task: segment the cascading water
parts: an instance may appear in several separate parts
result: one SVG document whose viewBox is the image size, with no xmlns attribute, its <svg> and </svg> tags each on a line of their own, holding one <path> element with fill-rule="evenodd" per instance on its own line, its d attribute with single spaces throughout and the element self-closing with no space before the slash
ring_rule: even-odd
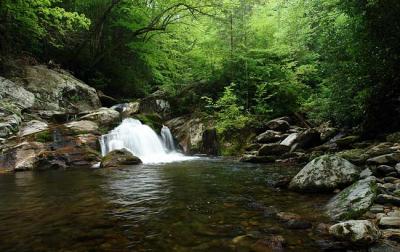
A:
<svg viewBox="0 0 400 252">
<path fill-rule="evenodd" d="M 125 119 L 119 126 L 107 134 L 102 136 L 100 140 L 102 155 L 104 156 L 111 151 L 124 148 L 128 150 L 141 159 L 144 164 L 163 163 L 193 159 L 193 157 L 188 157 L 176 151 L 172 135 L 168 127 L 164 126 L 161 133 L 162 137 L 160 138 L 149 126 L 142 124 L 139 120 L 133 119 Z"/>
</svg>

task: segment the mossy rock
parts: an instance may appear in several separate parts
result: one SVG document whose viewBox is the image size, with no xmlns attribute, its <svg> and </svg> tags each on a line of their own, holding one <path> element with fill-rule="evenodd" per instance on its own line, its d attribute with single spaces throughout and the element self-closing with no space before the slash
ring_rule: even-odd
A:
<svg viewBox="0 0 400 252">
<path fill-rule="evenodd" d="M 343 158 L 349 161 L 354 164 L 359 165 L 364 164 L 369 157 L 370 156 L 366 154 L 367 149 L 349 149 L 351 150 L 347 150 L 337 153 L 338 156 Z"/>
<path fill-rule="evenodd" d="M 116 150 L 112 151 L 102 158 L 101 163 L 101 167 L 104 168 L 113 168 L 121 166 L 132 165 L 137 165 L 142 163 L 142 161 L 137 157 L 132 154 L 132 153 L 125 149 L 120 149 L 122 150 Z"/>
<path fill-rule="evenodd" d="M 53 142 L 53 135 L 49 130 L 45 130 L 45 131 L 40 132 L 36 134 L 35 133 L 35 137 L 34 135 L 36 141 L 39 142 L 44 143 Z"/>
<path fill-rule="evenodd" d="M 144 124 L 148 125 L 150 127 L 155 131 L 159 133 L 160 132 L 163 125 L 161 116 L 155 113 L 151 114 L 138 114 L 133 117 L 139 120 Z"/>
</svg>

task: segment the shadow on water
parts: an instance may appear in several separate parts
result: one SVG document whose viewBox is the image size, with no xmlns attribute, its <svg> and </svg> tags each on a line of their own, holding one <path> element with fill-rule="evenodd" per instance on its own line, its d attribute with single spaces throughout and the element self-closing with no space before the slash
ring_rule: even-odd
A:
<svg viewBox="0 0 400 252">
<path fill-rule="evenodd" d="M 268 181 L 276 179 L 282 175 L 293 175 L 299 170 L 296 168 L 246 164 L 223 160 L 203 160 L 157 165 L 145 165 L 113 170 L 85 170 L 53 171 L 38 173 L 20 173 L 0 177 L 0 251 L 250 251 L 250 248 L 237 248 L 232 242 L 232 238 L 243 235 L 250 235 L 258 239 L 270 235 L 282 235 L 287 242 L 287 251 L 319 251 L 314 239 L 318 237 L 310 230 L 288 230 L 273 214 L 280 211 L 297 213 L 315 225 L 326 220 L 322 213 L 322 208 L 329 196 L 303 195 L 285 191 L 280 191 L 267 186 Z"/>
</svg>

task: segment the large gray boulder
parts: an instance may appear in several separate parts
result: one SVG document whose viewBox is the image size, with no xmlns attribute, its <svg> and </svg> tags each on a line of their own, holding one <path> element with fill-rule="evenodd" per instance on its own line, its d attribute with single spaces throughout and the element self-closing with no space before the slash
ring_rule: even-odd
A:
<svg viewBox="0 0 400 252">
<path fill-rule="evenodd" d="M 361 216 L 371 207 L 377 194 L 377 188 L 376 181 L 374 177 L 370 177 L 358 181 L 352 185 L 348 187 L 342 191 L 333 198 L 329 202 L 326 207 L 327 213 L 331 219 L 336 220 L 346 220 L 359 218 Z"/>
<path fill-rule="evenodd" d="M 329 233 L 339 240 L 347 241 L 353 243 L 357 245 L 367 245 L 372 244 L 378 240 L 381 234 L 377 227 L 374 224 L 367 220 L 351 220 L 339 223 L 334 225 L 329 228 Z"/>
<path fill-rule="evenodd" d="M 0 99 L 2 102 L 6 102 L 14 104 L 24 109 L 29 108 L 33 106 L 35 101 L 35 97 L 34 94 L 28 91 L 21 86 L 15 83 L 10 80 L 0 77 Z"/>
<path fill-rule="evenodd" d="M 50 69 L 43 65 L 39 65 L 35 66 L 25 66 L 23 76 L 15 79 L 27 90 L 35 95 L 34 103 L 32 107 L 37 110 L 49 110 L 75 112 L 78 112 L 96 109 L 100 107 L 100 102 L 96 90 L 76 78 L 66 71 Z"/>
<path fill-rule="evenodd" d="M 332 191 L 337 188 L 342 188 L 352 183 L 359 177 L 360 171 L 357 167 L 346 160 L 337 156 L 331 155 L 324 155 L 313 160 L 304 167 L 292 180 L 289 187 L 294 190 L 315 192 L 322 191 Z"/>
</svg>

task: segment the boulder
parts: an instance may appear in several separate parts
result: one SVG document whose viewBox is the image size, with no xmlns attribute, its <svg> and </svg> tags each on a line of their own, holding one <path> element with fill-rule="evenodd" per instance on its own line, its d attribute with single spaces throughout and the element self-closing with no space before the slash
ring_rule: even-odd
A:
<svg viewBox="0 0 400 252">
<path fill-rule="evenodd" d="M 35 101 L 35 95 L 32 93 L 28 91 L 22 86 L 2 77 L 0 77 L 0 99 L 2 102 L 6 102 L 17 105 L 19 107 L 23 109 L 31 108 L 34 105 Z"/>
<path fill-rule="evenodd" d="M 285 132 L 289 130 L 290 129 L 290 125 L 287 121 L 280 118 L 279 119 L 275 119 L 268 122 L 267 122 L 266 126 L 271 130 L 282 132 Z"/>
<path fill-rule="evenodd" d="M 398 206 L 400 206 L 400 197 L 392 196 L 394 195 L 384 194 L 379 194 L 376 199 L 376 203 L 383 204 L 388 204 Z"/>
<path fill-rule="evenodd" d="M 111 168 L 128 165 L 137 165 L 142 163 L 142 161 L 137 157 L 132 154 L 132 153 L 125 149 L 120 149 L 122 150 L 115 150 L 109 153 L 101 159 L 101 167 L 104 168 Z"/>
<path fill-rule="evenodd" d="M 383 217 L 379 220 L 379 225 L 380 227 L 389 228 L 400 228 L 400 217 L 396 216 L 387 216 Z"/>
<path fill-rule="evenodd" d="M 290 151 L 290 147 L 286 146 L 287 145 L 282 145 L 278 143 L 273 143 L 275 144 L 265 144 L 260 148 L 258 152 L 258 156 L 268 156 L 281 155 Z"/>
<path fill-rule="evenodd" d="M 353 164 L 360 165 L 365 164 L 366 161 L 370 156 L 367 154 L 365 149 L 348 149 L 350 150 L 345 150 L 338 153 L 336 154 L 339 156 L 353 163 Z"/>
<path fill-rule="evenodd" d="M 299 133 L 293 133 L 291 134 L 283 140 L 280 144 L 283 145 L 291 147 L 292 146 L 296 143 L 297 139 L 298 139 Z"/>
<path fill-rule="evenodd" d="M 6 115 L 8 116 L 2 116 L 3 113 L 0 113 L 0 123 L 0 138 L 6 138 L 18 132 L 20 124 L 22 123 L 22 121 L 21 117 L 16 114 Z"/>
<path fill-rule="evenodd" d="M 37 163 L 40 159 L 40 155 L 45 152 L 46 148 L 44 144 L 37 142 L 23 142 L 5 151 L 0 157 L 0 170 L 5 171 L 18 171 L 35 170 L 37 167 Z"/>
<path fill-rule="evenodd" d="M 354 143 L 359 140 L 359 137 L 357 136 L 347 136 L 335 140 L 336 145 L 340 148 L 346 148 L 350 146 Z"/>
<path fill-rule="evenodd" d="M 386 165 L 395 164 L 399 162 L 400 162 L 400 152 L 394 152 L 396 153 L 392 153 L 383 155 L 368 159 L 367 162 L 367 164 L 374 165 L 381 165 L 388 164 Z"/>
<path fill-rule="evenodd" d="M 327 213 L 331 219 L 336 220 L 346 220 L 358 218 L 364 214 L 370 208 L 373 203 L 377 193 L 376 181 L 374 177 L 370 177 L 365 179 L 357 181 L 357 182 L 343 190 L 333 198 L 329 202 L 326 207 Z"/>
<path fill-rule="evenodd" d="M 24 127 L 20 130 L 19 135 L 21 137 L 23 137 L 41 132 L 48 130 L 48 124 L 45 122 L 40 121 L 36 120 L 32 120 L 32 121 L 27 122 Z"/>
<path fill-rule="evenodd" d="M 96 109 L 100 107 L 100 101 L 95 89 L 89 86 L 76 78 L 66 71 L 50 69 L 43 65 L 37 65 L 35 66 L 24 66 L 23 76 L 17 79 L 16 80 L 28 91 L 34 94 L 36 98 L 34 102 L 33 108 L 37 110 L 52 110 L 61 111 L 78 112 Z"/>
<path fill-rule="evenodd" d="M 112 107 L 111 108 L 119 112 L 123 118 L 127 118 L 140 113 L 140 103 L 138 102 L 133 102 L 129 103 L 119 104 Z"/>
<path fill-rule="evenodd" d="M 320 133 L 317 130 L 313 129 L 307 129 L 307 130 L 299 134 L 296 140 L 297 148 L 306 149 L 314 147 L 320 145 L 321 143 Z"/>
<path fill-rule="evenodd" d="M 334 225 L 329 228 L 329 233 L 339 240 L 347 241 L 353 243 L 357 245 L 367 245 L 375 243 L 379 239 L 380 235 L 380 231 L 378 229 L 374 224 L 369 221 L 365 220 L 351 220 L 339 223 Z"/>
<path fill-rule="evenodd" d="M 139 109 L 140 113 L 145 113 L 150 114 L 155 113 L 159 114 L 164 118 L 168 116 L 171 112 L 171 108 L 170 104 L 167 100 L 167 94 L 159 90 L 145 98 L 140 101 Z"/>
<path fill-rule="evenodd" d="M 345 187 L 355 181 L 359 176 L 360 172 L 358 168 L 346 160 L 337 156 L 331 155 L 324 155 L 313 160 L 304 167 L 292 180 L 289 187 L 294 190 L 315 192 L 320 191 L 332 191 L 337 188 Z"/>
<path fill-rule="evenodd" d="M 68 123 L 64 124 L 64 127 L 71 131 L 75 134 L 95 133 L 98 131 L 99 127 L 97 123 L 91 121 L 83 120 L 81 121 L 75 121 Z"/>
<path fill-rule="evenodd" d="M 282 137 L 280 133 L 276 131 L 271 130 L 267 130 L 267 131 L 257 136 L 256 139 L 257 143 L 273 143 L 279 141 Z"/>
<path fill-rule="evenodd" d="M 80 117 L 80 120 L 86 120 L 95 122 L 102 126 L 110 126 L 117 125 L 120 121 L 120 113 L 117 111 L 113 109 L 109 108 L 101 108 L 99 109 L 94 111 L 88 112 L 86 112 L 87 114 Z"/>
</svg>

